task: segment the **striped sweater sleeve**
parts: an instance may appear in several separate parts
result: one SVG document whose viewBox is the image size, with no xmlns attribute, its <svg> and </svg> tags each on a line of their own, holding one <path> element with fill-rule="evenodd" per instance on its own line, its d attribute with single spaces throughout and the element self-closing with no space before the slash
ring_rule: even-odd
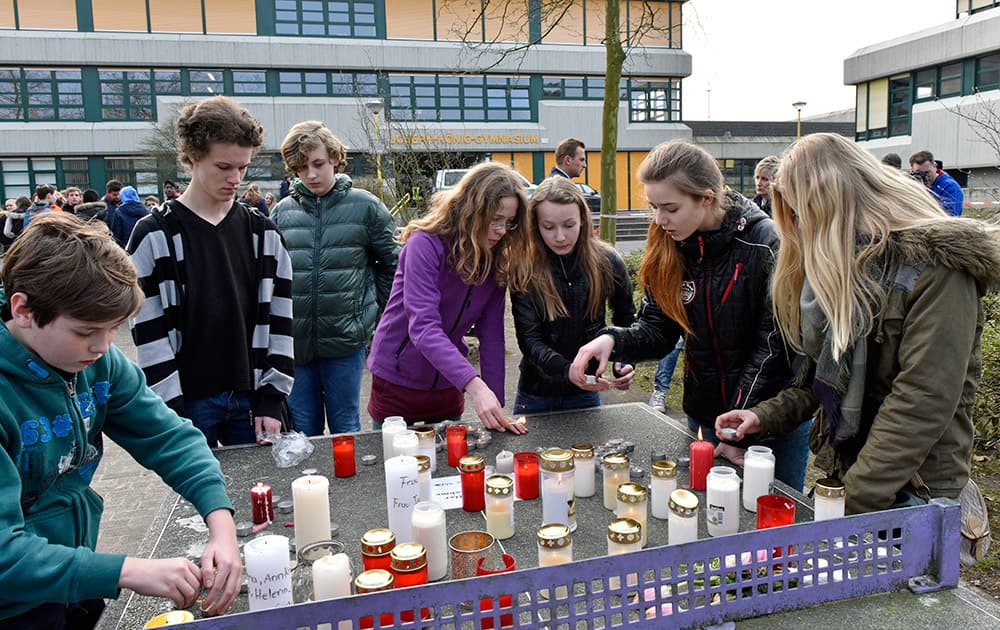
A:
<svg viewBox="0 0 1000 630">
<path fill-rule="evenodd" d="M 181 334 L 172 324 L 176 310 L 180 308 L 179 280 L 176 276 L 178 265 L 183 263 L 183 247 L 179 236 L 173 238 L 178 261 L 176 266 L 172 260 L 167 239 L 171 237 L 160 227 L 151 215 L 138 221 L 128 244 L 128 251 L 137 270 L 139 283 L 145 298 L 140 311 L 129 323 L 136 348 L 137 363 L 143 371 L 151 389 L 179 414 L 183 415 L 183 399 L 176 359 L 176 355 L 180 348 Z"/>
</svg>

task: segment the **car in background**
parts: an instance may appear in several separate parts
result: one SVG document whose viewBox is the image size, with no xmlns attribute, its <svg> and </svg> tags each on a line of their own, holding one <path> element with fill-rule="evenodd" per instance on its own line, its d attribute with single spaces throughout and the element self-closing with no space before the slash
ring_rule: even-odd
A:
<svg viewBox="0 0 1000 630">
<path fill-rule="evenodd" d="M 445 169 L 436 171 L 434 192 L 436 192 L 453 188 L 470 169 Z M 529 197 L 533 194 L 537 187 L 521 174 L 515 171 L 515 175 L 520 179 L 527 195 Z"/>
<path fill-rule="evenodd" d="M 591 213 L 600 214 L 601 209 L 601 197 L 600 192 L 584 183 L 576 183 L 576 185 L 582 194 Z"/>
</svg>

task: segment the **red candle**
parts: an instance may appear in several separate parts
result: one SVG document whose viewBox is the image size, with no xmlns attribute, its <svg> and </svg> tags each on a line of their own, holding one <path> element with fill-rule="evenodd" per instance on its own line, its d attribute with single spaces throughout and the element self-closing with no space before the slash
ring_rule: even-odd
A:
<svg viewBox="0 0 1000 630">
<path fill-rule="evenodd" d="M 482 566 L 487 558 L 480 558 L 477 563 L 476 570 L 476 576 L 489 575 L 510 572 L 516 570 L 516 562 L 514 557 L 506 553 L 501 555 L 505 566 L 499 569 L 487 569 Z M 507 610 L 513 607 L 512 594 L 501 594 L 498 599 L 499 609 Z M 493 597 L 480 598 L 480 612 L 491 612 L 493 608 Z M 513 627 L 513 614 L 501 614 L 500 619 L 500 628 L 506 628 Z M 494 619 L 483 617 L 480 622 L 480 629 L 485 630 L 494 630 Z"/>
<path fill-rule="evenodd" d="M 714 446 L 709 442 L 702 439 L 702 429 L 699 428 L 697 441 L 691 443 L 689 449 L 689 481 L 691 489 L 705 491 L 707 475 L 714 462 Z"/>
<path fill-rule="evenodd" d="M 252 517 L 254 524 L 260 524 L 269 522 L 274 520 L 272 498 L 272 490 L 270 485 L 259 482 L 251 488 Z"/>
<path fill-rule="evenodd" d="M 354 581 L 355 591 L 357 595 L 388 590 L 392 589 L 394 585 L 394 578 L 390 570 L 377 569 L 363 571 Z M 394 616 L 390 613 L 382 613 L 379 617 L 379 625 L 384 628 L 391 628 L 394 624 Z M 374 619 L 371 615 L 359 618 L 359 625 L 361 630 L 371 630 L 374 626 Z"/>
<path fill-rule="evenodd" d="M 356 472 L 356 467 L 354 437 L 347 435 L 334 436 L 332 443 L 334 463 L 334 472 L 336 477 L 348 477 L 353 476 Z"/>
<path fill-rule="evenodd" d="M 485 509 L 485 459 L 480 455 L 466 455 L 459 460 L 459 468 L 461 475 L 461 481 L 463 510 L 470 512 L 477 512 Z"/>
<path fill-rule="evenodd" d="M 391 553 L 391 571 L 393 575 L 395 588 L 400 588 L 423 585 L 428 583 L 428 571 L 425 548 L 422 544 L 414 542 L 408 542 L 395 546 Z M 412 611 L 405 610 L 400 612 L 401 622 L 410 623 L 415 619 Z M 421 608 L 421 619 L 429 619 L 430 613 L 429 608 Z"/>
<path fill-rule="evenodd" d="M 457 467 L 461 458 L 467 454 L 468 446 L 466 439 L 467 427 L 463 425 L 458 425 L 454 426 L 449 426 L 446 431 L 446 437 L 448 460 L 448 466 Z"/>
<path fill-rule="evenodd" d="M 367 531 L 361 538 L 362 556 L 363 567 L 365 571 L 380 569 L 388 571 L 391 569 L 391 559 L 390 554 L 396 543 L 395 535 L 391 530 L 383 528 L 375 528 Z"/>
<path fill-rule="evenodd" d="M 515 493 L 518 498 L 524 500 L 536 499 L 539 495 L 539 454 L 532 452 L 519 452 L 514 455 L 515 465 Z"/>
</svg>

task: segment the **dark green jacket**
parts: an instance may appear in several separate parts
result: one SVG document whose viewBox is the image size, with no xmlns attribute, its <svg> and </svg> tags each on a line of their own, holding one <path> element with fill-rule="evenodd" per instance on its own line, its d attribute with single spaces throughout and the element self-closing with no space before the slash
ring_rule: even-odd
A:
<svg viewBox="0 0 1000 630">
<path fill-rule="evenodd" d="M 789 388 L 751 409 L 760 417 L 763 436 L 785 433 L 817 411 L 810 442 L 819 465 L 843 480 L 847 493 L 847 513 L 854 514 L 890 508 L 900 490 L 907 489 L 914 472 L 918 472 L 935 497 L 956 498 L 969 479 L 973 437 L 972 409 L 982 370 L 980 339 L 984 323 L 981 299 L 985 292 L 997 289 L 1000 264 L 1000 244 L 972 221 L 948 220 L 922 229 L 893 233 L 891 250 L 896 259 L 911 267 L 910 278 L 896 278 L 889 289 L 886 304 L 866 342 L 868 352 L 865 398 L 876 410 L 855 462 L 830 457 L 829 428 L 823 410 L 811 388 L 810 360 L 805 359 L 796 387 Z"/>
<path fill-rule="evenodd" d="M 294 351 L 296 364 L 306 364 L 318 359 L 346 357 L 353 354 L 367 345 L 380 311 L 387 301 L 397 263 L 399 247 L 394 238 L 395 222 L 385 206 L 369 192 L 353 189 L 349 176 L 339 174 L 332 190 L 322 197 L 316 197 L 299 180 L 295 180 L 292 194 L 276 204 L 271 217 L 279 227 L 291 256 L 293 276 L 292 284 Z"/>
</svg>

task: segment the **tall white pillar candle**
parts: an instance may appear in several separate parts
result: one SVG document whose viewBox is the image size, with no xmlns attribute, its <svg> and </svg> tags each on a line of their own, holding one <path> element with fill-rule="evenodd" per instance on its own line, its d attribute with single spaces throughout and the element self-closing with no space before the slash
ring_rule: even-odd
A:
<svg viewBox="0 0 1000 630">
<path fill-rule="evenodd" d="M 414 507 L 419 501 L 419 476 L 417 459 L 412 456 L 395 456 L 385 461 L 385 473 L 387 512 L 389 529 L 395 533 L 397 541 L 412 542 L 412 533 L 410 519 Z"/>
<path fill-rule="evenodd" d="M 753 512 L 757 512 L 757 497 L 770 493 L 770 488 L 775 476 L 775 458 L 770 448 L 758 445 L 753 445 L 748 448 L 745 454 L 742 497 L 744 509 Z"/>
<path fill-rule="evenodd" d="M 275 535 L 266 535 L 248 541 L 244 546 L 245 567 L 247 578 L 249 609 L 254 611 L 293 605 L 293 594 L 291 576 L 289 565 L 289 541 L 287 537 Z"/>
<path fill-rule="evenodd" d="M 345 553 L 327 554 L 312 563 L 313 592 L 315 601 L 351 595 L 351 586 L 353 579 L 349 558 Z"/>
<path fill-rule="evenodd" d="M 715 466 L 710 469 L 707 479 L 706 500 L 706 516 L 708 533 L 712 536 L 718 536 L 736 533 L 739 529 L 740 489 L 740 481 L 734 469 L 726 466 Z"/>
<path fill-rule="evenodd" d="M 448 569 L 449 553 L 445 511 L 437 503 L 430 501 L 424 501 L 416 504 L 411 515 L 412 540 L 425 546 L 426 552 L 428 572 L 428 579 L 432 582 L 447 577 Z"/>
<path fill-rule="evenodd" d="M 317 475 L 309 475 L 300 477 L 292 482 L 292 487 L 294 511 L 294 528 L 296 549 L 301 550 L 307 545 L 317 541 L 330 539 L 329 481 L 326 477 Z"/>
</svg>

